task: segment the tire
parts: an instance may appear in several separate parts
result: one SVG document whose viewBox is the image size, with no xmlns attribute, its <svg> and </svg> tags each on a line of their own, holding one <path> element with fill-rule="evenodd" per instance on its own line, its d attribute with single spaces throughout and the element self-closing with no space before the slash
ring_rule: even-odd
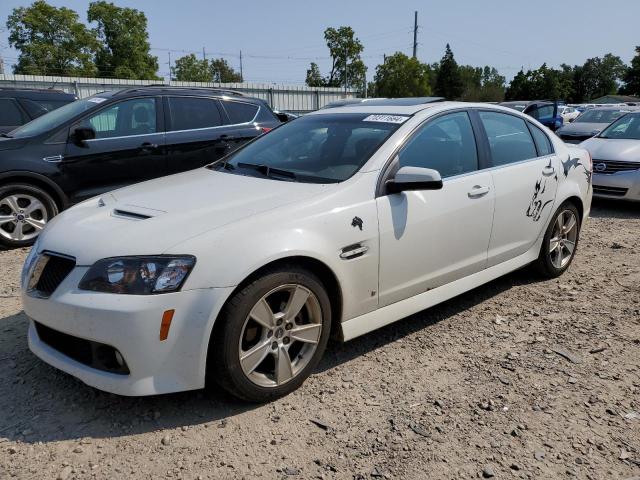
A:
<svg viewBox="0 0 640 480">
<path fill-rule="evenodd" d="M 298 388 L 311 373 L 323 355 L 331 331 L 331 306 L 326 290 L 319 278 L 311 272 L 292 265 L 285 265 L 264 272 L 232 295 L 223 308 L 210 339 L 207 370 L 208 384 L 214 381 L 229 393 L 243 400 L 256 403 L 267 402 L 288 394 Z M 296 308 L 304 298 L 304 303 L 295 316 Z"/>
<path fill-rule="evenodd" d="M 0 186 L 0 245 L 9 248 L 15 248 L 26 247 L 34 243 L 40 231 L 59 211 L 54 199 L 46 192 L 40 188 L 32 185 L 22 184 L 9 184 Z"/>
<path fill-rule="evenodd" d="M 539 256 L 534 265 L 538 273 L 545 278 L 556 278 L 563 274 L 570 266 L 577 250 L 581 225 L 579 211 L 573 203 L 569 202 L 564 202 L 556 211 L 553 216 L 545 233 L 542 244 Z M 574 219 L 575 223 L 570 231 L 568 227 L 570 217 Z M 558 236 L 559 226 L 562 226 L 563 231 L 562 235 Z M 562 215 L 562 221 L 558 220 Z"/>
</svg>

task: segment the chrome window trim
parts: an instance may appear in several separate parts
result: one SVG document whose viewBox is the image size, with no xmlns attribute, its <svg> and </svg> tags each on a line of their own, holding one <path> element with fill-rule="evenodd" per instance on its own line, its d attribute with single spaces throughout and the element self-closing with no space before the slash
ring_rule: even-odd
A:
<svg viewBox="0 0 640 480">
<path fill-rule="evenodd" d="M 140 134 L 130 135 L 100 138 L 96 138 L 87 140 L 84 141 L 88 143 L 109 140 L 122 139 L 126 138 L 145 137 L 152 136 L 163 135 L 166 133 L 164 132 L 154 132 L 156 133 Z"/>
<path fill-rule="evenodd" d="M 186 98 L 207 99 L 220 102 L 227 101 L 246 104 L 249 105 L 255 105 L 258 109 L 251 121 L 240 123 L 233 123 L 210 127 L 203 127 L 192 129 L 170 130 L 165 127 L 165 133 L 172 133 L 187 132 L 207 130 L 212 130 L 222 128 L 244 126 L 248 126 L 252 125 L 257 127 L 257 123 L 255 121 L 260 112 L 261 106 L 254 103 L 238 101 L 234 99 L 233 100 L 228 97 L 197 96 L 191 95 L 164 95 L 168 100 L 171 98 Z M 171 109 L 169 105 L 169 115 L 171 115 Z M 224 109 L 224 105 L 221 102 L 221 108 Z M 228 116 L 228 112 L 224 110 L 224 113 Z"/>
</svg>

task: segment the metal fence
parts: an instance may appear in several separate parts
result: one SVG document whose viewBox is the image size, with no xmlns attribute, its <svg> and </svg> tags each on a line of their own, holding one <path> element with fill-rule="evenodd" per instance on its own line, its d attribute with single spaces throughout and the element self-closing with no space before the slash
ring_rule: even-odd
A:
<svg viewBox="0 0 640 480">
<path fill-rule="evenodd" d="M 160 81 L 95 78 L 65 77 L 0 74 L 0 87 L 27 88 L 53 88 L 76 94 L 81 99 L 100 92 L 116 90 L 138 86 L 164 84 L 174 86 L 197 87 L 212 87 L 233 89 L 252 96 L 266 100 L 272 108 L 299 113 L 303 113 L 316 110 L 332 101 L 348 98 L 354 98 L 358 96 L 358 91 L 351 89 L 325 88 L 257 83 L 209 83 L 172 81 L 168 83 Z"/>
</svg>

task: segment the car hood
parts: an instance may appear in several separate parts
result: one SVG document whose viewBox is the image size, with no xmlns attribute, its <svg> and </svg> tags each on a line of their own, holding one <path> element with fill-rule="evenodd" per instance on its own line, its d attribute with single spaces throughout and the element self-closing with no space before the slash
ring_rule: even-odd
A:
<svg viewBox="0 0 640 480">
<path fill-rule="evenodd" d="M 626 139 L 608 139 L 595 137 L 584 141 L 580 145 L 580 147 L 587 149 L 594 160 L 627 161 L 632 161 L 636 162 L 640 161 L 640 140 Z"/>
<path fill-rule="evenodd" d="M 609 125 L 609 123 L 600 123 L 575 122 L 562 126 L 557 132 L 558 135 L 564 134 L 567 135 L 574 135 L 578 136 L 587 135 L 591 135 L 593 131 L 598 131 L 592 134 L 597 134 Z"/>
<path fill-rule="evenodd" d="M 144 255 L 161 254 L 187 240 L 204 233 L 259 214 L 318 195 L 336 186 L 280 181 L 213 171 L 205 168 L 154 180 L 115 191 L 82 203 L 64 212 L 52 220 L 41 236 L 39 249 L 75 256 L 78 265 L 89 265 L 102 258 L 125 255 Z"/>
</svg>

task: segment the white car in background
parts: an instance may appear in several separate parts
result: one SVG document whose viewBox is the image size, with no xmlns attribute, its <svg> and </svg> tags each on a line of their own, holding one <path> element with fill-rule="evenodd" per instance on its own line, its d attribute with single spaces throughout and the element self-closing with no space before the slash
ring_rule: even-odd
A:
<svg viewBox="0 0 640 480">
<path fill-rule="evenodd" d="M 593 158 L 593 191 L 594 196 L 635 201 L 640 201 L 640 110 L 623 116 L 604 129 L 600 134 L 581 143 L 580 146 L 588 150 Z"/>
<path fill-rule="evenodd" d="M 574 121 L 580 114 L 578 110 L 573 107 L 569 106 L 564 106 L 560 105 L 562 106 L 558 106 L 558 113 L 563 119 L 564 124 L 570 123 Z"/>
<path fill-rule="evenodd" d="M 51 220 L 25 262 L 22 281 L 24 310 L 31 320 L 28 338 L 31 350 L 46 362 L 99 389 L 125 395 L 150 395 L 200 388 L 212 379 L 236 396 L 251 401 L 267 401 L 295 390 L 313 371 L 325 349 L 330 333 L 346 341 L 401 319 L 532 263 L 547 277 L 558 277 L 568 268 L 576 252 L 581 227 L 591 208 L 591 161 L 586 150 L 570 148 L 532 118 L 510 109 L 490 105 L 403 99 L 375 101 L 314 112 L 282 125 L 211 166 L 129 187 L 81 203 Z"/>
</svg>

